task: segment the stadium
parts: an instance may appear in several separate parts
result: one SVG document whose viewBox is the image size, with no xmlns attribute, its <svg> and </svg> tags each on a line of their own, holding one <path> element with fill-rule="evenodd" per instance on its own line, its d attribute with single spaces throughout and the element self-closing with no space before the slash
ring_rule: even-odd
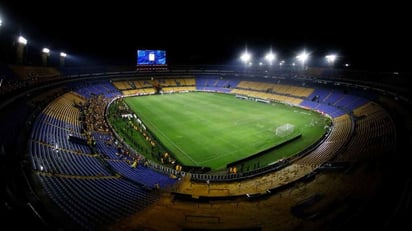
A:
<svg viewBox="0 0 412 231">
<path fill-rule="evenodd" d="M 389 208 L 389 200 L 409 200 L 408 194 L 398 198 L 398 192 L 408 193 L 409 185 L 398 185 L 403 173 L 401 167 L 394 169 L 389 166 L 395 163 L 402 167 L 402 136 L 387 106 L 403 108 L 401 96 L 370 86 L 312 75 L 296 76 L 293 70 L 285 71 L 261 72 L 257 70 L 248 73 L 227 69 L 216 70 L 174 69 L 157 71 L 114 71 L 94 73 L 71 74 L 52 68 L 22 66 L 12 67 L 9 72 L 20 78 L 38 72 L 39 83 L 2 102 L 2 121 L 14 121 L 2 124 L 2 160 L 6 186 L 6 196 L 17 204 L 10 204 L 10 212 L 20 214 L 19 206 L 42 226 L 47 228 L 129 230 L 252 230 L 295 229 L 303 226 L 307 229 L 337 229 L 355 224 L 369 227 L 380 224 L 375 218 L 384 216 L 391 226 L 407 212 L 408 204 L 403 201 L 397 201 L 398 208 Z M 315 142 L 286 157 L 269 159 L 275 163 L 266 163 L 264 159 L 270 152 L 250 157 L 244 163 L 234 159 L 223 162 L 228 165 L 213 171 L 201 165 L 186 164 L 178 158 L 174 164 L 167 162 L 163 152 L 155 158 L 141 155 L 145 148 L 132 148 L 125 135 L 110 125 L 108 117 L 117 117 L 107 112 L 108 106 L 123 103 L 131 96 L 145 100 L 160 98 L 166 104 L 162 107 L 172 104 L 163 97 L 182 97 L 183 101 L 204 100 L 223 96 L 230 96 L 230 104 L 246 103 L 250 106 L 275 107 L 286 106 L 290 112 L 301 114 L 311 112 L 331 120 L 324 132 Z M 154 117 L 142 115 L 142 123 L 146 123 L 148 134 Z M 151 131 L 148 143 L 154 142 L 157 132 Z M 272 135 L 276 136 L 276 126 L 272 126 Z M 158 156 L 165 159 L 163 164 L 159 161 Z M 251 167 L 242 168 L 240 162 Z M 237 167 L 237 172 L 228 170 Z M 257 99 L 269 101 L 261 103 Z M 57 76 L 50 79 L 48 75 Z"/>
<path fill-rule="evenodd" d="M 297 55 L 296 62 L 282 61 L 271 66 L 273 58 L 266 56 L 268 63 L 253 65 L 244 53 L 236 65 L 168 65 L 164 50 L 138 50 L 136 66 L 86 66 L 66 65 L 71 54 L 59 53 L 59 65 L 48 65 L 49 50 L 42 49 L 42 65 L 31 65 L 25 58 L 26 39 L 19 36 L 16 46 L 16 63 L 0 62 L 0 137 L 2 222 L 5 227 L 53 230 L 133 230 L 210 231 L 323 230 L 374 229 L 392 230 L 410 226 L 412 190 L 411 185 L 411 94 L 408 88 L 408 73 L 378 72 L 305 65 L 307 54 Z"/>
</svg>

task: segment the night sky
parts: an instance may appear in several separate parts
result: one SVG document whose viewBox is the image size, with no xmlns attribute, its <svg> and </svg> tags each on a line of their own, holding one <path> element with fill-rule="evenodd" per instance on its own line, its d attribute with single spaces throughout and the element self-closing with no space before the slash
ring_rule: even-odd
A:
<svg viewBox="0 0 412 231">
<path fill-rule="evenodd" d="M 239 62 L 239 55 L 246 46 L 255 57 L 264 55 L 271 48 L 279 58 L 289 61 L 304 49 L 312 54 L 309 65 L 317 66 L 324 65 L 324 56 L 330 52 L 336 52 L 339 56 L 338 66 L 349 63 L 353 69 L 385 71 L 412 71 L 407 57 L 411 52 L 410 18 L 405 11 L 409 8 L 393 3 L 366 5 L 343 2 L 330 2 L 324 5 L 309 3 L 290 2 L 286 5 L 275 2 L 240 4 L 232 7 L 222 3 L 210 5 L 210 1 L 202 2 L 197 1 L 190 4 L 166 4 L 159 2 L 146 3 L 139 1 L 127 1 L 127 3 L 96 1 L 95 6 L 89 3 L 76 1 L 54 1 L 50 3 L 19 1 L 0 1 L 0 16 L 4 22 L 0 30 L 0 37 L 3 55 L 2 59 L 10 63 L 13 43 L 19 32 L 29 40 L 29 53 L 32 57 L 30 62 L 36 64 L 40 59 L 40 49 L 47 45 L 53 52 L 63 50 L 76 60 L 90 64 L 121 64 L 134 65 L 136 61 L 136 49 L 166 49 L 168 64 L 231 64 Z"/>
</svg>

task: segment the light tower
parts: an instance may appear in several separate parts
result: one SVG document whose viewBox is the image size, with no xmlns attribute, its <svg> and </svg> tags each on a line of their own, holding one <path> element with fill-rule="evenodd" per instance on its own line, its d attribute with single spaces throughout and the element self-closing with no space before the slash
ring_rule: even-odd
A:
<svg viewBox="0 0 412 231">
<path fill-rule="evenodd" d="M 307 59 L 308 61 L 309 56 L 308 52 L 307 54 L 306 51 L 304 51 L 297 56 L 296 57 L 302 64 L 302 70 L 305 70 L 305 63 Z"/>
<path fill-rule="evenodd" d="M 335 61 L 336 61 L 337 57 L 337 55 L 335 54 L 328 54 L 330 55 L 326 55 L 325 58 L 329 66 L 333 69 Z"/>
<path fill-rule="evenodd" d="M 241 56 L 240 58 L 247 66 L 248 61 L 249 62 L 251 58 L 250 52 L 249 54 L 246 50 Z"/>
<path fill-rule="evenodd" d="M 47 66 L 48 64 L 48 58 L 50 54 L 50 50 L 47 48 L 43 48 L 42 51 L 42 60 L 43 66 Z"/>
<path fill-rule="evenodd" d="M 245 50 L 245 51 L 240 57 L 240 58 L 242 61 L 243 63 L 244 61 L 245 69 L 245 71 L 248 65 L 249 63 L 250 65 L 251 56 L 250 52 L 249 54 L 247 50 Z"/>
<path fill-rule="evenodd" d="M 28 41 L 23 36 L 19 36 L 17 42 L 17 64 L 23 64 L 24 51 Z"/>
<path fill-rule="evenodd" d="M 63 67 L 65 63 L 65 59 L 67 55 L 65 52 L 60 52 L 60 66 Z"/>
<path fill-rule="evenodd" d="M 271 51 L 270 51 L 266 54 L 265 59 L 268 63 L 269 66 L 272 66 L 273 62 L 276 58 L 274 53 Z"/>
</svg>

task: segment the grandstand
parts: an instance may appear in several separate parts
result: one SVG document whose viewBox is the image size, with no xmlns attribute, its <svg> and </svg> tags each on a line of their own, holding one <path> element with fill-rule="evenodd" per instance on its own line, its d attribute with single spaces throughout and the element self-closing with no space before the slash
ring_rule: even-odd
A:
<svg viewBox="0 0 412 231">
<path fill-rule="evenodd" d="M 298 78 L 294 72 L 276 70 L 267 78 L 268 73 L 244 73 L 238 70 L 194 69 L 175 69 L 158 73 L 119 71 L 94 70 L 87 74 L 74 74 L 67 69 L 41 68 L 15 66 L 3 67 L 15 79 L 27 79 L 27 73 L 36 73 L 29 83 L 7 87 L 2 94 L 1 115 L 1 155 L 5 177 L 1 178 L 7 190 L 4 196 L 9 204 L 10 214 L 19 214 L 20 210 L 32 217 L 37 226 L 53 229 L 110 230 L 291 230 L 303 228 L 307 230 L 331 230 L 353 228 L 381 228 L 383 223 L 389 228 L 403 223 L 398 220 L 407 213 L 409 204 L 400 205 L 410 198 L 410 184 L 404 171 L 410 163 L 401 160 L 406 157 L 404 146 L 408 136 L 403 123 L 410 114 L 402 108 L 409 103 L 395 100 L 388 91 L 373 87 L 367 89 L 352 82 L 341 81 L 337 86 L 333 78 L 320 81 L 322 74 Z M 107 105 L 122 97 L 162 93 L 190 92 L 191 91 L 217 92 L 291 105 L 320 113 L 332 119 L 332 123 L 326 136 L 314 145 L 296 155 L 244 173 L 230 172 L 218 173 L 183 171 L 152 160 L 130 146 L 107 121 Z M 68 136 L 74 136 L 85 141 L 85 143 L 71 141 Z"/>
</svg>

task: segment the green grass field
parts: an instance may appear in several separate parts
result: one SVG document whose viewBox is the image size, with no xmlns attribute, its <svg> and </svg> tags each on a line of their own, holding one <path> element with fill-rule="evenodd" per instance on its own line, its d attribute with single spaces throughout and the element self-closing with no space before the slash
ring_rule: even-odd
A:
<svg viewBox="0 0 412 231">
<path fill-rule="evenodd" d="M 287 144 L 273 150 L 264 155 L 257 157 L 254 161 L 258 164 L 249 162 L 251 170 L 257 166 L 262 167 L 272 163 L 281 158 L 288 157 L 297 153 L 317 141 L 325 133 L 324 126 L 328 120 L 317 113 L 281 104 L 269 104 L 235 98 L 235 95 L 200 92 L 186 93 L 144 96 L 125 98 L 126 102 L 147 127 L 173 155 L 182 165 L 209 167 L 213 170 L 224 169 L 227 164 L 247 157 L 272 147 L 299 133 L 301 137 Z M 281 137 L 275 135 L 275 128 L 287 123 L 295 125 L 294 133 L 289 136 Z"/>
</svg>

